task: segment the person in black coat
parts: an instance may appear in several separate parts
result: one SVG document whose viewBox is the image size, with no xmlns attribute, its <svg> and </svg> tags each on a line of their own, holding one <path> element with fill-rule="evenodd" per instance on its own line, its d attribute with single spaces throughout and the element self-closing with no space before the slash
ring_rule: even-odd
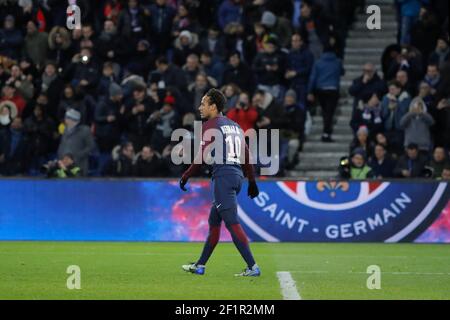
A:
<svg viewBox="0 0 450 320">
<path fill-rule="evenodd" d="M 0 127 L 0 175 L 4 175 L 11 176 L 25 173 L 30 163 L 30 159 L 27 153 L 29 149 L 29 142 L 28 137 L 24 131 L 21 117 L 15 117 L 9 125 Z"/>
<path fill-rule="evenodd" d="M 182 93 L 186 93 L 188 84 L 187 83 L 187 77 L 183 70 L 177 66 L 173 64 L 169 64 L 165 57 L 159 57 L 156 61 L 156 70 L 150 74 L 150 78 L 158 76 L 163 83 L 165 88 L 171 86 L 178 88 Z"/>
<path fill-rule="evenodd" d="M 102 61 L 112 61 L 120 64 L 124 63 L 127 57 L 130 53 L 131 49 L 129 41 L 126 37 L 118 33 L 117 32 L 117 28 L 112 20 L 105 20 L 103 29 L 98 37 L 95 42 L 95 49 L 98 56 Z"/>
<path fill-rule="evenodd" d="M 119 150 L 119 154 L 113 157 L 106 165 L 104 170 L 102 174 L 103 176 L 116 177 L 132 177 L 134 174 L 133 160 L 134 158 L 134 148 L 132 142 L 126 142 L 121 145 Z"/>
<path fill-rule="evenodd" d="M 409 178 L 415 178 L 424 176 L 424 170 L 427 163 L 427 157 L 420 153 L 419 154 L 419 149 L 417 144 L 412 143 L 407 146 L 405 154 L 400 157 L 394 170 L 394 174 L 396 177 Z"/>
<path fill-rule="evenodd" d="M 229 55 L 228 62 L 225 68 L 223 75 L 223 84 L 225 85 L 233 83 L 237 85 L 241 90 L 249 92 L 253 92 L 255 84 L 253 74 L 251 70 L 245 62 L 241 61 L 240 57 L 240 53 L 238 51 L 234 51 Z"/>
<path fill-rule="evenodd" d="M 134 176 L 139 177 L 161 177 L 162 162 L 157 154 L 150 146 L 146 145 L 142 149 L 138 157 L 134 167 Z"/>
<path fill-rule="evenodd" d="M 396 163 L 390 156 L 387 152 L 386 147 L 381 144 L 377 144 L 374 149 L 374 155 L 370 160 L 368 164 L 371 167 L 375 177 L 378 178 L 389 178 L 394 177 L 394 171 Z"/>
<path fill-rule="evenodd" d="M 53 62 L 48 62 L 45 67 L 40 80 L 40 92 L 46 94 L 48 101 L 47 109 L 46 113 L 56 119 L 58 106 L 60 101 L 61 93 L 64 87 L 64 83 L 57 72 L 57 65 Z"/>
</svg>

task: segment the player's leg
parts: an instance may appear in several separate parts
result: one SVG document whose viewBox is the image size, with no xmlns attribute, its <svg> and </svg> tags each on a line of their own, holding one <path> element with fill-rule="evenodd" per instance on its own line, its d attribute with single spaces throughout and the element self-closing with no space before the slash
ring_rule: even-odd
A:
<svg viewBox="0 0 450 320">
<path fill-rule="evenodd" d="M 199 266 L 204 266 L 213 252 L 218 242 L 220 237 L 220 233 L 221 223 L 222 220 L 219 214 L 215 205 L 213 204 L 211 208 L 210 215 L 208 220 L 209 226 L 209 233 L 205 243 L 200 257 L 196 264 Z"/>
<path fill-rule="evenodd" d="M 260 271 L 254 259 L 252 252 L 251 252 L 248 239 L 238 220 L 237 209 L 237 195 L 241 189 L 242 181 L 242 177 L 235 175 L 225 176 L 220 180 L 221 192 L 220 200 L 221 206 L 219 209 L 219 213 L 232 237 L 232 241 L 247 264 L 247 271 L 255 271 L 244 275 L 252 275 L 256 276 L 260 275 Z"/>
<path fill-rule="evenodd" d="M 218 213 L 216 208 L 214 204 L 211 208 L 210 215 L 208 220 L 209 226 L 209 233 L 203 248 L 201 255 L 199 259 L 196 263 L 192 263 L 182 266 L 182 269 L 189 272 L 201 275 L 205 274 L 205 266 L 209 258 L 212 254 L 219 240 L 220 236 L 220 227 L 222 219 Z"/>
</svg>

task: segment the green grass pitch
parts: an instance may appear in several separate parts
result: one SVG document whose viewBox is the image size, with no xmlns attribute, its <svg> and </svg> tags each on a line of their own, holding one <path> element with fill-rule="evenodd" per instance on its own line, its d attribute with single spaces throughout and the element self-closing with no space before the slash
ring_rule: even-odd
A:
<svg viewBox="0 0 450 320">
<path fill-rule="evenodd" d="M 0 242 L 0 299 L 282 299 L 279 282 L 276 275 L 276 271 L 289 271 L 296 282 L 301 299 L 450 299 L 450 245 L 400 244 L 324 244 L 288 243 L 251 243 L 252 248 L 263 273 L 260 278 L 240 278 L 233 276 L 244 267 L 243 261 L 231 243 L 219 243 L 209 263 L 204 277 L 185 273 L 180 268 L 181 264 L 195 260 L 198 256 L 202 247 L 201 243 L 44 242 Z M 66 282 L 69 275 L 65 271 L 69 265 L 78 265 L 81 269 L 81 290 L 67 290 Z M 381 269 L 381 290 L 367 290 L 366 281 L 369 276 L 366 272 L 368 265 L 378 265 Z"/>
</svg>

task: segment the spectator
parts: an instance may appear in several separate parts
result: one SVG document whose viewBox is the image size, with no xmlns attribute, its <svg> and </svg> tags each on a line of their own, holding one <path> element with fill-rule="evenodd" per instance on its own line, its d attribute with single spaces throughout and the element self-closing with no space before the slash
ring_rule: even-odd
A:
<svg viewBox="0 0 450 320">
<path fill-rule="evenodd" d="M 270 93 L 262 90 L 257 90 L 254 95 L 252 99 L 252 103 L 257 109 L 259 116 L 255 126 L 259 129 L 279 129 L 281 128 L 275 125 L 278 123 L 283 113 L 283 108 Z"/>
<path fill-rule="evenodd" d="M 252 71 L 245 62 L 241 61 L 240 55 L 238 51 L 234 51 L 229 55 L 228 62 L 225 68 L 223 75 L 223 84 L 227 85 L 233 83 L 235 84 L 244 91 L 253 92 L 254 86 L 254 81 Z"/>
<path fill-rule="evenodd" d="M 111 160 L 107 164 L 104 170 L 103 175 L 113 177 L 132 177 L 134 174 L 134 167 L 133 163 L 135 154 L 133 144 L 130 142 L 126 142 L 121 145 L 112 151 L 113 155 Z"/>
<path fill-rule="evenodd" d="M 21 50 L 23 43 L 23 37 L 21 31 L 15 27 L 15 19 L 13 15 L 7 15 L 4 20 L 3 28 L 0 31 L 0 55 L 3 55 L 15 60 L 19 58 Z"/>
<path fill-rule="evenodd" d="M 80 176 L 81 172 L 81 168 L 76 165 L 74 161 L 74 156 L 70 153 L 66 153 L 68 154 L 63 155 L 62 159 L 48 164 L 47 167 L 48 168 L 47 175 L 50 178 L 69 178 L 76 177 Z"/>
<path fill-rule="evenodd" d="M 26 102 L 22 96 L 18 93 L 14 84 L 12 83 L 6 83 L 2 91 L 2 96 L 0 100 L 0 103 L 4 101 L 8 101 L 12 102 L 17 110 L 18 116 L 20 117 L 25 108 L 26 104 Z"/>
<path fill-rule="evenodd" d="M 104 154 L 110 153 L 114 146 L 119 143 L 120 135 L 120 124 L 121 120 L 120 109 L 122 107 L 123 95 L 122 87 L 115 83 L 111 83 L 108 89 L 108 95 L 102 99 L 96 108 L 94 117 L 96 129 L 95 134 L 99 151 Z"/>
<path fill-rule="evenodd" d="M 439 88 L 441 78 L 438 66 L 434 64 L 429 64 L 427 67 L 427 71 L 423 81 L 424 81 L 430 85 L 431 89 L 431 94 L 435 96 L 438 86 Z"/>
<path fill-rule="evenodd" d="M 198 35 L 187 30 L 183 30 L 178 37 L 174 42 L 173 63 L 179 66 L 183 66 L 186 62 L 188 56 L 194 54 L 198 57 L 201 52 L 201 48 L 198 42 Z"/>
<path fill-rule="evenodd" d="M 361 101 L 360 101 L 356 110 L 354 110 L 352 118 L 350 124 L 355 133 L 361 126 L 367 127 L 370 133 L 370 139 L 372 139 L 379 133 L 384 131 L 384 126 L 382 116 L 382 110 L 380 101 L 377 94 L 373 93 L 371 96 L 369 92 L 369 94 L 363 97 Z"/>
<path fill-rule="evenodd" d="M 448 166 L 445 166 L 440 177 L 440 179 L 445 180 L 450 180 L 450 165 L 446 165 Z"/>
<path fill-rule="evenodd" d="M 127 136 L 128 140 L 132 142 L 135 149 L 141 149 L 144 145 L 149 143 L 150 129 L 147 122 L 148 119 L 151 114 L 157 110 L 154 102 L 146 93 L 146 87 L 143 83 L 136 86 L 133 91 L 133 96 L 125 102 L 125 107 L 120 109 L 126 124 L 125 132 Z"/>
<path fill-rule="evenodd" d="M 156 60 L 156 66 L 157 68 L 156 72 L 160 75 L 163 87 L 167 87 L 171 86 L 176 87 L 182 92 L 187 92 L 187 79 L 185 74 L 177 65 L 169 64 L 166 58 L 161 57 Z"/>
<path fill-rule="evenodd" d="M 227 100 L 226 103 L 225 108 L 222 112 L 226 114 L 228 110 L 236 106 L 241 91 L 240 88 L 233 83 L 231 83 L 221 88 L 221 90 L 225 96 Z"/>
<path fill-rule="evenodd" d="M 333 117 L 338 103 L 340 86 L 340 78 L 344 73 L 342 62 L 336 55 L 331 47 L 326 47 L 321 57 L 314 64 L 308 86 L 308 101 L 313 102 L 317 96 L 317 99 L 322 108 L 323 126 L 322 142 L 334 142 L 331 136 L 333 129 Z"/>
<path fill-rule="evenodd" d="M 199 59 L 198 55 L 194 54 L 191 54 L 187 57 L 185 65 L 182 68 L 187 78 L 188 84 L 188 88 L 189 90 L 189 86 L 193 85 L 196 80 L 197 75 L 200 71 L 200 66 Z"/>
<path fill-rule="evenodd" d="M 274 37 L 270 37 L 267 41 L 265 47 L 264 52 L 258 53 L 253 63 L 252 69 L 255 70 L 258 89 L 268 91 L 277 99 L 281 98 L 284 90 L 281 84 L 283 80 L 285 72 L 285 55 L 278 49 L 278 40 Z"/>
<path fill-rule="evenodd" d="M 414 82 L 413 84 L 410 80 L 407 72 L 403 70 L 399 70 L 396 74 L 395 80 L 401 85 L 402 89 L 408 92 L 410 96 L 415 96 L 416 92 L 416 86 Z"/>
<path fill-rule="evenodd" d="M 223 30 L 231 23 L 241 23 L 243 16 L 243 7 L 240 0 L 224 0 L 220 6 L 218 12 L 218 17 L 217 15 L 219 26 Z"/>
<path fill-rule="evenodd" d="M 436 105 L 435 104 L 435 98 L 433 94 L 432 93 L 432 89 L 428 82 L 422 81 L 419 86 L 419 90 L 418 97 L 422 99 L 424 101 L 425 105 L 427 108 L 427 110 L 431 110 L 432 106 Z"/>
<path fill-rule="evenodd" d="M 444 36 L 440 36 L 442 37 L 439 37 L 437 42 L 435 51 L 431 53 L 429 60 L 429 63 L 439 65 L 437 66 L 442 67 L 444 63 L 449 61 L 450 59 L 450 49 L 449 45 L 448 38 Z"/>
<path fill-rule="evenodd" d="M 394 175 L 395 161 L 391 159 L 390 155 L 388 154 L 385 146 L 381 144 L 377 144 L 374 149 L 374 155 L 370 161 L 369 165 L 372 169 L 374 176 L 379 179 L 392 178 Z"/>
<path fill-rule="evenodd" d="M 128 0 L 127 5 L 120 13 L 118 18 L 117 27 L 118 33 L 131 41 L 132 47 L 134 47 L 139 39 L 145 38 L 148 33 L 149 29 L 148 22 L 148 17 L 146 17 L 143 8 L 139 5 L 138 0 Z M 152 23 L 156 18 L 156 12 L 155 14 L 155 18 L 152 17 Z M 171 21 L 169 27 L 170 28 L 166 31 L 170 32 Z M 152 30 L 154 32 L 153 27 Z"/>
<path fill-rule="evenodd" d="M 34 94 L 34 88 L 33 84 L 22 72 L 22 71 L 18 65 L 13 65 L 11 68 L 11 74 L 10 72 L 11 77 L 7 80 L 6 84 L 10 84 L 14 86 L 17 90 L 17 93 L 21 96 L 27 101 L 30 101 Z"/>
<path fill-rule="evenodd" d="M 270 33 L 276 34 L 278 38 L 279 44 L 282 48 L 287 47 L 291 38 L 292 30 L 289 20 L 283 17 L 278 17 L 270 11 L 264 11 L 261 18 L 261 23 L 266 29 Z"/>
<path fill-rule="evenodd" d="M 224 39 L 220 34 L 220 31 L 216 25 L 213 25 L 208 28 L 207 35 L 201 38 L 199 44 L 201 47 L 203 52 L 210 52 L 212 56 L 212 62 L 215 63 L 223 60 L 226 56 L 226 47 Z"/>
<path fill-rule="evenodd" d="M 191 108 L 190 112 L 194 112 L 198 118 L 200 116 L 199 112 L 198 107 L 201 103 L 201 100 L 206 92 L 212 87 L 210 83 L 206 74 L 202 72 L 201 72 L 197 74 L 195 82 L 191 85 L 189 90 L 190 96 L 190 100 L 192 108 Z"/>
<path fill-rule="evenodd" d="M 401 26 L 400 33 L 400 44 L 411 44 L 411 29 L 418 19 L 422 2 L 428 2 L 428 0 L 397 0 L 400 5 L 400 15 L 401 23 L 400 21 Z"/>
<path fill-rule="evenodd" d="M 56 126 L 54 121 L 47 115 L 44 107 L 40 104 L 36 104 L 33 110 L 33 114 L 24 121 L 24 132 L 27 134 L 29 141 L 28 145 L 29 149 L 27 153 L 30 157 L 29 161 L 30 169 L 32 174 L 37 174 L 40 168 L 48 159 L 48 157 L 53 148 L 53 143 L 56 132 Z"/>
<path fill-rule="evenodd" d="M 151 140 L 151 145 L 157 152 L 162 152 L 165 146 L 169 144 L 171 140 L 171 133 L 177 128 L 179 119 L 177 113 L 174 109 L 175 99 L 171 96 L 165 96 L 163 107 L 159 110 L 153 113 L 148 120 L 150 124 L 154 129 Z"/>
<path fill-rule="evenodd" d="M 415 47 L 419 49 L 423 56 L 424 60 L 427 60 L 429 56 L 434 49 L 436 43 L 439 36 L 440 30 L 439 24 L 437 18 L 430 8 L 423 5 L 420 10 L 419 18 L 412 27 L 411 32 L 411 44 Z"/>
<path fill-rule="evenodd" d="M 235 106 L 233 107 L 226 113 L 227 117 L 239 124 L 239 125 L 245 133 L 248 129 L 254 129 L 255 125 L 258 118 L 258 113 L 255 107 L 251 105 L 250 100 L 249 94 L 246 92 L 241 92 L 238 100 Z"/>
<path fill-rule="evenodd" d="M 61 92 L 63 91 L 64 85 L 62 80 L 57 72 L 57 65 L 53 62 L 47 62 L 46 64 L 40 80 L 40 92 L 46 94 L 48 98 L 48 108 L 44 112 L 53 118 L 53 119 L 57 119 L 57 113 L 58 105 L 60 100 Z"/>
<path fill-rule="evenodd" d="M 96 89 L 96 97 L 101 98 L 108 95 L 109 93 L 109 88 L 112 83 L 116 82 L 116 78 L 114 72 L 114 66 L 112 62 L 107 61 L 103 64 L 102 75 L 99 80 L 98 85 Z"/>
<path fill-rule="evenodd" d="M 115 24 L 112 20 L 105 20 L 103 25 L 103 29 L 100 34 L 96 41 L 95 46 L 96 51 L 99 57 L 102 61 L 111 61 L 122 64 L 126 62 L 128 56 L 131 54 L 130 45 L 127 38 L 117 32 L 117 28 Z"/>
<path fill-rule="evenodd" d="M 306 113 L 303 106 L 300 105 L 297 101 L 297 97 L 296 93 L 292 88 L 286 92 L 284 99 L 284 111 L 278 121 L 274 125 L 281 129 L 280 136 L 281 136 L 280 157 L 281 163 L 286 165 L 286 169 L 292 169 L 299 163 L 298 154 L 303 144 L 304 138 L 304 125 Z"/>
<path fill-rule="evenodd" d="M 430 150 L 432 141 L 431 140 L 430 128 L 434 123 L 432 116 L 427 113 L 426 106 L 422 99 L 418 98 L 414 98 L 411 102 L 408 113 L 404 115 L 400 121 L 400 125 L 405 131 L 405 139 L 404 143 L 405 147 L 410 144 L 413 143 L 418 145 L 419 151 L 422 151 L 427 154 Z"/>
<path fill-rule="evenodd" d="M 23 129 L 22 118 L 15 116 L 17 115 L 12 107 L 9 108 L 4 103 L 0 113 L 1 117 L 0 136 L 0 175 L 4 175 L 11 176 L 25 173 L 27 166 L 28 156 L 27 158 L 28 144 L 28 138 Z M 9 116 L 10 122 L 6 124 L 5 120 L 9 117 L 5 111 L 8 110 L 12 110 Z"/>
<path fill-rule="evenodd" d="M 200 69 L 208 76 L 209 80 L 213 85 L 214 87 L 221 86 L 222 82 L 222 77 L 224 69 L 224 64 L 220 61 L 216 61 L 215 63 L 212 59 L 211 53 L 207 51 L 205 51 L 201 53 L 200 60 L 201 64 Z"/>
<path fill-rule="evenodd" d="M 365 152 L 366 157 L 369 159 L 372 157 L 374 145 L 372 140 L 369 139 L 369 133 L 370 135 L 369 129 L 365 126 L 360 126 L 356 133 L 356 137 L 353 140 L 350 145 L 350 155 L 355 149 L 359 148 L 363 149 Z"/>
<path fill-rule="evenodd" d="M 150 72 L 154 70 L 155 66 L 155 58 L 151 52 L 153 48 L 151 48 L 150 44 L 146 39 L 141 39 L 137 44 L 136 48 L 131 54 L 131 58 L 125 66 L 128 71 L 135 75 L 141 76 L 142 78 L 146 78 Z"/>
<path fill-rule="evenodd" d="M 306 99 L 308 82 L 314 62 L 314 57 L 302 37 L 299 33 L 294 33 L 291 38 L 291 48 L 287 56 L 287 66 L 285 76 L 289 83 L 289 86 L 295 90 L 298 100 L 298 102 L 304 106 L 306 105 Z"/>
<path fill-rule="evenodd" d="M 39 32 L 35 21 L 31 20 L 28 21 L 26 26 L 27 32 L 24 43 L 24 52 L 25 56 L 29 57 L 39 70 L 42 68 L 47 57 L 48 45 L 48 34 L 45 32 Z"/>
<path fill-rule="evenodd" d="M 80 112 L 74 109 L 69 109 L 65 115 L 65 129 L 61 139 L 57 154 L 59 158 L 68 153 L 73 154 L 75 163 L 79 165 L 81 169 L 81 175 L 88 175 L 88 159 L 89 155 L 93 150 L 95 146 L 94 140 L 89 128 L 87 126 L 80 124 L 81 116 Z"/>
<path fill-rule="evenodd" d="M 375 177 L 371 167 L 366 164 L 366 155 L 365 151 L 361 148 L 356 148 L 352 153 L 350 159 L 341 159 L 341 163 L 339 167 L 339 174 L 340 178 L 347 179 L 353 179 L 358 180 L 371 178 Z"/>
<path fill-rule="evenodd" d="M 188 30 L 192 32 L 196 32 L 199 31 L 199 27 L 195 17 L 192 16 L 190 9 L 187 3 L 180 2 L 178 5 L 177 13 L 173 20 L 172 32 L 172 36 L 176 38 L 184 30 Z"/>
<path fill-rule="evenodd" d="M 160 159 L 158 153 L 153 150 L 150 146 L 146 145 L 142 149 L 140 153 L 138 154 L 134 169 L 135 171 L 135 176 L 140 177 L 160 177 L 162 172 L 162 164 Z"/>
<path fill-rule="evenodd" d="M 382 98 L 382 116 L 384 124 L 386 137 L 392 148 L 392 152 L 396 154 L 401 154 L 403 149 L 404 133 L 400 121 L 407 112 L 411 101 L 409 94 L 405 91 L 402 92 L 401 84 L 395 81 L 389 83 L 389 93 Z"/>
<path fill-rule="evenodd" d="M 316 10 L 313 6 L 313 1 L 309 0 L 302 0 L 301 5 L 300 32 L 301 34 L 306 35 L 309 47 L 314 56 L 315 60 L 319 59 L 325 47 L 329 46 L 330 27 L 330 23 L 326 17 L 322 14 L 320 10 Z"/>
<path fill-rule="evenodd" d="M 49 33 L 48 42 L 49 49 L 48 54 L 48 58 L 52 60 L 56 63 L 58 67 L 65 68 L 69 64 L 72 57 L 72 50 L 71 43 L 72 45 L 71 37 L 68 31 L 64 27 L 54 26 Z"/>
<path fill-rule="evenodd" d="M 445 168 L 449 166 L 450 163 L 448 157 L 444 148 L 439 146 L 437 146 L 434 150 L 431 161 L 430 160 L 429 166 L 432 168 L 433 172 L 433 178 L 437 178 L 441 177 L 443 172 Z"/>
<path fill-rule="evenodd" d="M 399 159 L 397 163 L 396 167 L 393 174 L 397 177 L 408 178 L 415 178 L 424 176 L 424 172 L 425 166 L 427 162 L 427 158 L 423 154 L 419 153 L 419 149 L 417 144 L 411 143 L 406 148 L 406 154 L 402 155 Z"/>
<path fill-rule="evenodd" d="M 171 37 L 168 36 L 172 29 L 174 19 L 176 15 L 176 10 L 167 4 L 167 0 L 156 0 L 155 3 L 150 6 L 150 29 L 151 33 L 152 47 L 156 47 L 156 54 L 164 54 L 169 47 Z M 143 38 L 142 36 L 139 38 Z"/>
<path fill-rule="evenodd" d="M 93 61 L 92 56 L 92 52 L 90 48 L 81 49 L 80 53 L 75 55 L 72 61 L 71 67 L 73 70 L 73 75 L 71 83 L 76 89 L 76 91 L 83 93 L 93 93 L 97 87 L 99 79 L 99 70 L 97 64 Z"/>
<path fill-rule="evenodd" d="M 361 76 L 353 80 L 352 84 L 349 89 L 349 94 L 354 97 L 353 104 L 353 112 L 357 109 L 361 100 L 365 97 L 371 96 L 374 94 L 381 96 L 386 93 L 386 86 L 383 80 L 380 78 L 375 69 L 375 66 L 371 63 L 366 63 L 363 67 L 362 74 Z"/>
</svg>

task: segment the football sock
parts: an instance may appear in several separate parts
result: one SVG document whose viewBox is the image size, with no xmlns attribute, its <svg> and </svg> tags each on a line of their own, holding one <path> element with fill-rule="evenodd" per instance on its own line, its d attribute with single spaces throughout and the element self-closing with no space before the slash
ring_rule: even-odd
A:
<svg viewBox="0 0 450 320">
<path fill-rule="evenodd" d="M 196 264 L 197 266 L 200 265 L 205 265 L 207 262 L 219 240 L 220 236 L 220 226 L 210 226 L 209 233 L 202 252 L 200 258 Z"/>
<path fill-rule="evenodd" d="M 248 267 L 251 268 L 255 265 L 255 261 L 249 247 L 248 240 L 246 235 L 240 224 L 234 224 L 228 225 L 229 224 L 226 225 L 232 237 L 234 243 L 236 247 L 247 264 Z"/>
</svg>

